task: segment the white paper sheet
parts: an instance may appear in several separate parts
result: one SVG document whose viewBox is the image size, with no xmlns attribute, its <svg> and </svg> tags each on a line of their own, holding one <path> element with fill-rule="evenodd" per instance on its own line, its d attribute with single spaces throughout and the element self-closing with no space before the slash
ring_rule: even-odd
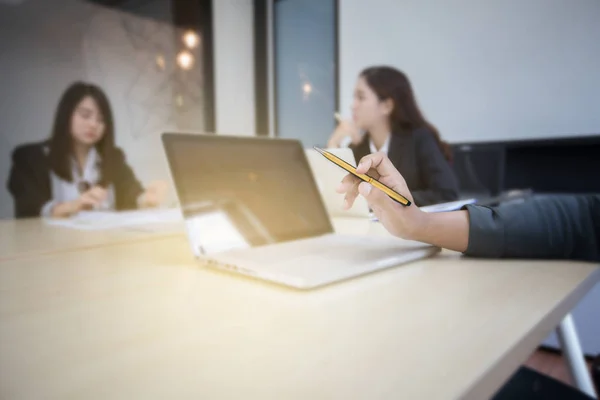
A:
<svg viewBox="0 0 600 400">
<path fill-rule="evenodd" d="M 425 212 L 440 212 L 460 210 L 464 205 L 476 203 L 477 199 L 473 198 L 463 199 L 451 202 L 437 204 L 428 206 L 421 207 L 419 208 Z M 378 218 L 371 212 L 371 221 L 378 222 Z"/>
<path fill-rule="evenodd" d="M 151 226 L 170 224 L 171 228 L 175 224 L 183 221 L 180 209 L 153 209 L 149 210 L 121 211 L 120 212 L 110 211 L 91 211 L 81 212 L 72 218 L 64 219 L 45 219 L 45 222 L 51 225 L 60 226 L 80 230 L 103 230 L 119 228 L 149 228 L 144 230 L 152 230 Z"/>
<path fill-rule="evenodd" d="M 420 207 L 421 210 L 427 212 L 440 212 L 460 210 L 463 206 L 474 203 L 477 201 L 474 197 L 469 199 L 463 199 L 451 202 L 443 203 L 422 207 Z"/>
</svg>

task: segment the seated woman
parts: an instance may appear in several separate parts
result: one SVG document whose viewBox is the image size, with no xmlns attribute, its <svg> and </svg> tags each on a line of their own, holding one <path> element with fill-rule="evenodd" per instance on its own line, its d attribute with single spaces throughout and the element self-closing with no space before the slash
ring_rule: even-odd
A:
<svg viewBox="0 0 600 400">
<path fill-rule="evenodd" d="M 68 217 L 82 210 L 99 209 L 114 209 L 121 210 L 160 205 L 167 186 L 162 182 L 157 182 L 144 190 L 126 161 L 123 152 L 115 146 L 113 116 L 108 99 L 100 88 L 91 84 L 76 82 L 65 91 L 58 104 L 50 139 L 43 142 L 19 146 L 12 153 L 12 167 L 8 183 L 8 187 L 14 199 L 16 217 Z"/>
<path fill-rule="evenodd" d="M 449 146 L 441 140 L 436 128 L 425 119 L 418 107 L 408 78 L 401 72 L 391 67 L 379 66 L 368 68 L 361 72 L 356 85 L 352 110 L 353 122 L 341 121 L 328 142 L 328 147 L 339 147 L 349 141 L 357 161 L 368 154 L 378 152 L 385 152 L 411 188 L 416 205 L 421 206 L 457 200 L 459 195 L 458 183 L 450 165 L 452 155 Z"/>
</svg>

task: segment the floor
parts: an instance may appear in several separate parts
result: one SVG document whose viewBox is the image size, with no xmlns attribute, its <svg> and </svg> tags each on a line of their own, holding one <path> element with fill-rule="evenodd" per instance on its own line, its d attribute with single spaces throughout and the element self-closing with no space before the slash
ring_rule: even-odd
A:
<svg viewBox="0 0 600 400">
<path fill-rule="evenodd" d="M 570 385 L 572 384 L 566 364 L 562 356 L 558 353 L 542 349 L 538 349 L 528 360 L 525 365 L 541 373 L 552 377 Z M 590 367 L 591 362 L 588 362 L 588 367 Z"/>
</svg>

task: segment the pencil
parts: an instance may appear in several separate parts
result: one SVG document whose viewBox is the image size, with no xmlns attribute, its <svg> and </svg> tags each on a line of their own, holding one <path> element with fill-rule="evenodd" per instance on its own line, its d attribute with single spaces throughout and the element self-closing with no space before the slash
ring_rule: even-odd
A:
<svg viewBox="0 0 600 400">
<path fill-rule="evenodd" d="M 331 161 L 345 170 L 351 173 L 366 182 L 383 191 L 384 193 L 397 202 L 405 206 L 409 206 L 413 203 L 404 196 L 400 194 L 373 178 L 365 174 L 361 174 L 357 173 L 355 167 L 329 152 L 316 147 L 314 147 L 315 150 Z"/>
</svg>

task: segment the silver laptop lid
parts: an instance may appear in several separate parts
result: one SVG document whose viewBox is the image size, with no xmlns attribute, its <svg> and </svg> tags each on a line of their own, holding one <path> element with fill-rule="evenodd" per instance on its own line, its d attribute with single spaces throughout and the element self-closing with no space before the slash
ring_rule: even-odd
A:
<svg viewBox="0 0 600 400">
<path fill-rule="evenodd" d="M 317 236 L 333 232 L 332 226 L 309 167 L 301 143 L 295 140 L 170 133 L 164 133 L 162 137 L 172 176 L 185 220 L 191 247 L 197 256 L 217 253 L 235 249 L 247 248 Z"/>
</svg>

